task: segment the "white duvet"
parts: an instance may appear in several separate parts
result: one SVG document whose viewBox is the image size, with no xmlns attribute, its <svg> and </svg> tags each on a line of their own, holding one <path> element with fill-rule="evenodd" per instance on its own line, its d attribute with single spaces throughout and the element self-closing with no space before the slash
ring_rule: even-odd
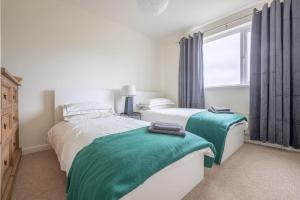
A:
<svg viewBox="0 0 300 200">
<path fill-rule="evenodd" d="M 68 122 L 63 121 L 57 124 L 49 130 L 48 135 L 48 140 L 50 144 L 54 149 L 58 157 L 59 162 L 62 170 L 68 173 L 71 167 L 73 160 L 78 152 L 84 147 L 92 142 L 96 138 L 112 134 L 124 132 L 135 129 L 148 126 L 149 124 L 148 122 L 127 118 L 116 116 L 112 116 L 103 118 L 88 119 L 72 120 Z"/>
</svg>

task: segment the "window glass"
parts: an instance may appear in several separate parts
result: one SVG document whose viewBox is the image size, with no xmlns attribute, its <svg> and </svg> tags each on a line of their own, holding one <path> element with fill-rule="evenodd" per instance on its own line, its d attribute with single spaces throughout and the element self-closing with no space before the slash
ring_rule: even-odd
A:
<svg viewBox="0 0 300 200">
<path fill-rule="evenodd" d="M 230 85 L 240 84 L 240 73 L 241 45 L 240 43 L 241 39 L 241 33 L 239 32 L 205 43 L 203 46 L 204 71 L 204 83 L 205 87 L 213 86 L 217 86 Z"/>
<path fill-rule="evenodd" d="M 247 78 L 246 82 L 249 83 L 250 81 L 250 60 L 251 44 L 251 32 L 247 32 Z"/>
</svg>

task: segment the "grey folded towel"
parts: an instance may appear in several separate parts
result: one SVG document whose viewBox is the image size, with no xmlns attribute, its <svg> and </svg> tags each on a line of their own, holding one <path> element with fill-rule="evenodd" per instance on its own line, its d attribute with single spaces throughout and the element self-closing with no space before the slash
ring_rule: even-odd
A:
<svg viewBox="0 0 300 200">
<path fill-rule="evenodd" d="M 215 111 L 223 111 L 226 112 L 224 111 L 230 112 L 230 109 L 226 107 L 212 106 L 210 108 Z"/>
<path fill-rule="evenodd" d="M 149 126 L 148 130 L 150 131 L 148 132 L 154 133 L 165 134 L 178 136 L 185 137 L 185 129 L 184 131 L 183 127 L 178 131 L 162 130 L 156 129 L 151 126 Z"/>
<path fill-rule="evenodd" d="M 175 123 L 171 123 L 159 122 L 155 122 L 151 124 L 151 128 L 152 127 L 156 129 L 161 130 L 178 131 L 181 130 L 182 127 L 179 124 Z"/>
<path fill-rule="evenodd" d="M 234 112 L 231 112 L 229 108 L 221 107 L 212 106 L 207 110 L 210 112 L 220 114 L 234 114 Z"/>
</svg>

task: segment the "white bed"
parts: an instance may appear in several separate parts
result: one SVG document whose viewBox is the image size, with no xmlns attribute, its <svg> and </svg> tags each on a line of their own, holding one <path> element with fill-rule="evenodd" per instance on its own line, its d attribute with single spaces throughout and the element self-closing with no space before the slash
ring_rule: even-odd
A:
<svg viewBox="0 0 300 200">
<path fill-rule="evenodd" d="M 142 114 L 142 120 L 150 122 L 160 121 L 165 122 L 178 123 L 184 127 L 185 127 L 188 120 L 191 115 L 201 112 L 206 110 L 197 109 L 175 108 L 163 108 L 165 109 L 145 110 L 139 110 Z M 244 142 L 244 133 L 246 129 L 247 131 L 247 123 L 246 121 L 242 121 L 231 126 L 226 138 L 224 150 L 221 162 L 222 163 L 228 158 L 242 146 Z"/>
<path fill-rule="evenodd" d="M 150 123 L 146 122 L 117 116 L 112 116 L 99 119 L 75 120 L 71 122 L 62 121 L 61 109 L 61 105 L 78 102 L 87 101 L 99 101 L 103 103 L 114 105 L 114 92 L 107 90 L 55 90 L 55 126 L 51 128 L 48 134 L 48 140 L 56 153 L 62 170 L 68 173 L 75 155 L 85 146 L 92 142 L 95 138 L 107 135 L 126 131 L 141 127 L 147 126 Z M 122 199 L 135 200 L 146 199 L 162 199 L 166 200 L 181 199 L 199 183 L 203 179 L 204 173 L 204 155 L 213 156 L 211 150 L 207 148 L 192 153 L 161 170 L 149 178 L 141 185 L 123 197 Z"/>
</svg>

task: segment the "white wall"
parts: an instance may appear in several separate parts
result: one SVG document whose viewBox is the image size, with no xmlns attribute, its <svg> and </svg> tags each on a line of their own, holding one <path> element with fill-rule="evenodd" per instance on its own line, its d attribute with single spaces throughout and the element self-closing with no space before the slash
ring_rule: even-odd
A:
<svg viewBox="0 0 300 200">
<path fill-rule="evenodd" d="M 46 143 L 46 133 L 53 124 L 53 90 L 60 87 L 67 88 L 84 88 L 82 87 L 117 89 L 124 84 L 135 84 L 139 90 L 157 90 L 161 88 L 162 80 L 159 74 L 159 67 L 157 63 L 157 47 L 155 42 L 146 36 L 133 31 L 125 27 L 94 15 L 74 5 L 68 4 L 58 0 L 3 0 L 2 27 L 2 65 L 10 71 L 24 79 L 20 90 L 20 136 L 21 146 L 26 149 Z"/>
</svg>

